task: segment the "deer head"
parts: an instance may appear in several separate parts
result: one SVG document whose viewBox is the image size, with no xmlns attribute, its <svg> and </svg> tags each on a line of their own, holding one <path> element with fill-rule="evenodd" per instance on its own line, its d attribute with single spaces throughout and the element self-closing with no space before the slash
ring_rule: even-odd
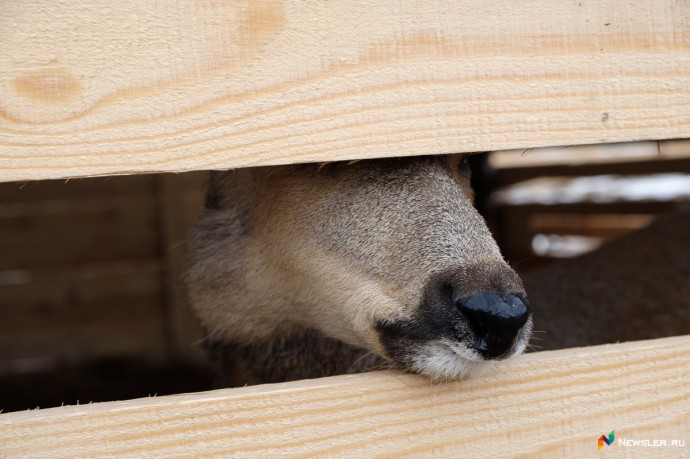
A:
<svg viewBox="0 0 690 459">
<path fill-rule="evenodd" d="M 248 345 L 311 329 L 354 346 L 371 350 L 404 369 L 436 379 L 460 378 L 488 362 L 523 352 L 531 331 L 531 319 L 522 283 L 502 257 L 483 219 L 473 207 L 467 155 L 443 156 L 371 160 L 348 163 L 311 164 L 241 169 L 213 175 L 205 210 L 190 240 L 191 264 L 186 278 L 192 305 L 212 339 Z"/>
</svg>

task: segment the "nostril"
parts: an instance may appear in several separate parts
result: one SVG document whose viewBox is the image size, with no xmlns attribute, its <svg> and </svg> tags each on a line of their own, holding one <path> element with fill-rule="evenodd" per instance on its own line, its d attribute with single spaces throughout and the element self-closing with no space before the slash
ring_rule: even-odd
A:
<svg viewBox="0 0 690 459">
<path fill-rule="evenodd" d="M 509 294 L 502 298 L 494 293 L 479 293 L 463 299 L 457 302 L 457 305 L 460 310 L 488 326 L 494 324 L 502 326 L 509 326 L 514 325 L 518 328 L 522 327 L 527 320 L 528 314 L 528 309 L 524 301 L 517 295 Z"/>
<path fill-rule="evenodd" d="M 455 302 L 458 309 L 465 315 L 472 330 L 476 336 L 476 348 L 491 357 L 499 356 L 509 351 L 520 330 L 528 320 L 529 312 L 525 297 L 519 294 L 510 294 L 503 296 L 493 293 L 478 293 Z"/>
</svg>

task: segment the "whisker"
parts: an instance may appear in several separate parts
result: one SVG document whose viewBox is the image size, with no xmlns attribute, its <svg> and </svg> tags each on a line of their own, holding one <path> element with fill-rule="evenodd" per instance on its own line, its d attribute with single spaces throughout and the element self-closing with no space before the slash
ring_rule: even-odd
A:
<svg viewBox="0 0 690 459">
<path fill-rule="evenodd" d="M 367 352 L 359 358 L 354 362 L 353 362 L 352 366 L 354 366 L 358 364 L 368 357 L 375 353 L 373 352 L 375 351 L 371 351 Z"/>
<path fill-rule="evenodd" d="M 391 370 L 395 368 L 395 365 L 389 362 L 384 361 L 372 367 L 367 371 L 376 371 L 387 370 Z"/>
</svg>

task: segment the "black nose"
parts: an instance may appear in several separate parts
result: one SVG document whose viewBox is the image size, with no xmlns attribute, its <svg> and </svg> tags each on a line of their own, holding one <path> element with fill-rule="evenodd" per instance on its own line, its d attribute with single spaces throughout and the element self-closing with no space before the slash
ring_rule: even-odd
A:
<svg viewBox="0 0 690 459">
<path fill-rule="evenodd" d="M 499 358 L 505 356 L 512 348 L 514 342 L 522 328 L 528 320 L 529 314 L 526 298 L 520 294 L 509 294 L 501 296 L 494 293 L 479 293 L 457 300 L 456 305 L 465 316 L 475 336 L 474 347 L 484 358 Z"/>
</svg>

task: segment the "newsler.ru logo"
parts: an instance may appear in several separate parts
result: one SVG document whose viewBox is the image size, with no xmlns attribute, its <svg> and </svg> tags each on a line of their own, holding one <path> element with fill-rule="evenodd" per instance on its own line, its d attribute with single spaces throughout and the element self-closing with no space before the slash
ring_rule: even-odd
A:
<svg viewBox="0 0 690 459">
<path fill-rule="evenodd" d="M 603 445 L 605 444 L 609 447 L 614 441 L 615 436 L 614 432 L 616 431 L 611 431 L 609 434 L 608 438 L 604 435 L 600 436 L 598 440 L 598 451 L 602 449 Z"/>
<path fill-rule="evenodd" d="M 634 439 L 620 438 L 617 443 L 619 446 L 634 447 L 685 447 L 685 440 L 675 439 Z"/>
<path fill-rule="evenodd" d="M 615 444 L 622 447 L 686 447 L 686 439 L 642 439 L 618 438 Z M 600 436 L 597 441 L 598 447 L 598 451 L 602 449 L 604 445 L 610 446 L 614 444 L 615 436 L 615 431 L 611 431 L 608 436 L 604 435 Z"/>
</svg>

